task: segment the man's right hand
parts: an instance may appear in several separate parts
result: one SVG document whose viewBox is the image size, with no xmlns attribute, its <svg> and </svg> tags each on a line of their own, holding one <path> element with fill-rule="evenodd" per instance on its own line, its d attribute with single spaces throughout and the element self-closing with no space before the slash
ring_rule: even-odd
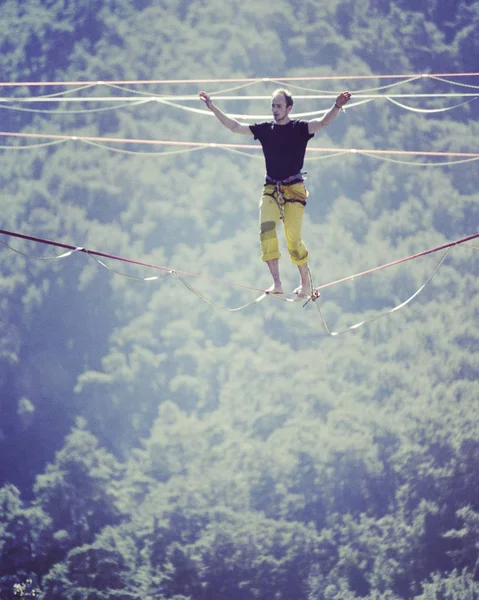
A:
<svg viewBox="0 0 479 600">
<path fill-rule="evenodd" d="M 250 125 L 242 124 L 235 119 L 228 116 L 215 105 L 213 103 L 209 95 L 206 92 L 202 91 L 199 94 L 200 99 L 205 103 L 207 107 L 225 127 L 234 133 L 252 135 L 252 132 L 249 126 Z"/>
<path fill-rule="evenodd" d="M 208 109 L 212 110 L 213 103 L 210 97 L 206 92 L 202 91 L 198 93 L 200 94 L 199 95 L 200 99 L 205 103 Z"/>
</svg>

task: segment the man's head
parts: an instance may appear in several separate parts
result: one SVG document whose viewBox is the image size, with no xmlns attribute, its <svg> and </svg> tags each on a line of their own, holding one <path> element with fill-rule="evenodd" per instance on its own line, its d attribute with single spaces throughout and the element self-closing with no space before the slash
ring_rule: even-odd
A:
<svg viewBox="0 0 479 600">
<path fill-rule="evenodd" d="M 288 90 L 282 89 L 278 89 L 273 92 L 272 99 L 272 112 L 275 122 L 279 124 L 286 124 L 289 120 L 289 114 L 293 106 L 293 99 L 291 95 Z"/>
</svg>

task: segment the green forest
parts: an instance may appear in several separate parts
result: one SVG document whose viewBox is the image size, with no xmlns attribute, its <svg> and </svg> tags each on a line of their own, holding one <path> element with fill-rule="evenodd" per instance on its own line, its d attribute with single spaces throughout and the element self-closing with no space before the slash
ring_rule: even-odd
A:
<svg viewBox="0 0 479 600">
<path fill-rule="evenodd" d="M 448 245 L 479 233 L 478 115 L 479 4 L 471 0 L 277 0 L 188 0 L 2 0 L 0 4 L 0 199 L 0 350 L 0 600 L 29 596 L 47 600 L 479 600 L 479 239 Z M 313 279 L 322 294 L 314 303 L 285 302 L 270 296 L 254 302 L 271 281 L 260 251 L 258 214 L 265 169 L 260 143 L 222 127 L 197 96 L 204 89 L 221 109 L 247 124 L 271 119 L 271 93 L 285 86 L 295 97 L 293 114 L 315 119 L 343 89 L 353 93 L 346 110 L 311 140 L 305 163 L 309 195 L 303 229 Z M 280 229 L 282 278 L 288 292 L 299 282 Z M 363 276 L 351 277 L 391 262 L 398 263 Z"/>
</svg>

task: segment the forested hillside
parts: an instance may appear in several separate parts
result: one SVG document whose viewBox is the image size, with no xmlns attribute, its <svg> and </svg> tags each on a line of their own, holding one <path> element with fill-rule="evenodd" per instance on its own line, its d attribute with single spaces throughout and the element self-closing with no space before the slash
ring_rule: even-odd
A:
<svg viewBox="0 0 479 600">
<path fill-rule="evenodd" d="M 478 239 L 405 261 L 399 260 L 479 233 L 478 111 L 479 4 L 472 1 L 305 0 L 251 1 L 4 0 L 0 3 L 1 230 L 58 243 L 57 247 L 5 234 L 0 235 L 0 599 L 35 596 L 47 600 L 410 600 L 477 600 L 479 596 L 479 348 Z M 289 88 L 295 99 L 293 115 L 319 116 L 343 89 L 354 94 L 346 110 L 310 142 L 305 164 L 309 197 L 303 229 L 314 283 L 322 288 L 318 302 L 288 303 L 270 296 L 242 311 L 226 311 L 252 302 L 271 282 L 258 245 L 258 209 L 265 167 L 258 141 L 228 132 L 197 97 L 204 88 L 224 111 L 248 123 L 269 119 L 271 93 L 280 86 Z M 297 277 L 280 231 L 282 277 L 288 291 L 296 287 Z M 397 265 L 333 285 L 328 284 L 394 261 Z M 63 258 L 64 246 L 78 249 Z"/>
</svg>

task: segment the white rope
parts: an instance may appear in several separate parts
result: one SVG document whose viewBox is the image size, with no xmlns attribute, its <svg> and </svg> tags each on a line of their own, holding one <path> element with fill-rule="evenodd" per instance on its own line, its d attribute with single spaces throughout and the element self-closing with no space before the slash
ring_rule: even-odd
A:
<svg viewBox="0 0 479 600">
<path fill-rule="evenodd" d="M 261 154 L 255 153 L 257 154 L 251 154 L 250 152 L 238 150 L 233 148 L 221 147 L 220 148 L 220 149 L 231 153 L 245 156 L 249 158 L 258 159 L 263 161 L 264 157 L 262 153 Z"/>
<path fill-rule="evenodd" d="M 145 99 L 135 101 L 126 103 L 120 105 L 96 108 L 88 109 L 33 109 L 21 107 L 7 106 L 0 104 L 1 109 L 33 113 L 54 114 L 75 114 L 94 113 L 110 111 L 132 107 L 149 102 L 151 100 Z"/>
<path fill-rule="evenodd" d="M 357 93 L 361 93 L 377 91 L 391 88 L 411 82 L 422 78 L 421 76 L 417 76 L 390 84 L 382 86 L 360 90 L 353 91 L 352 94 L 356 96 Z M 272 81 L 281 85 L 288 88 L 302 90 L 307 91 L 311 91 L 319 93 L 325 93 L 334 94 L 334 92 L 326 90 L 316 89 L 311 88 L 297 85 L 286 82 L 271 80 Z"/>
<path fill-rule="evenodd" d="M 109 271 L 131 280 L 138 281 L 143 281 L 147 282 L 154 281 L 165 278 L 175 273 L 173 270 L 171 270 L 161 275 L 155 276 L 144 277 L 132 276 L 125 273 L 117 270 L 110 267 L 105 263 L 97 257 L 89 253 L 88 250 L 84 250 L 84 253 L 90 258 Z"/>
<path fill-rule="evenodd" d="M 387 162 L 406 165 L 411 166 L 418 166 L 423 167 L 457 165 L 475 161 L 479 160 L 479 156 L 455 161 L 429 162 L 416 162 L 397 159 L 394 159 L 379 155 L 370 153 L 361 150 L 356 153 Z"/>
<path fill-rule="evenodd" d="M 35 98 L 52 98 L 65 96 L 65 95 L 74 93 L 88 89 L 94 87 L 98 84 L 86 84 L 88 85 L 79 86 L 75 88 L 71 89 L 65 90 L 61 92 L 54 93 L 41 95 L 39 96 L 35 96 Z"/>
<path fill-rule="evenodd" d="M 64 139 L 60 140 L 55 140 L 48 142 L 40 143 L 36 144 L 20 145 L 0 145 L 0 149 L 7 150 L 25 150 L 36 149 L 56 145 L 69 141 L 71 140 Z"/>
<path fill-rule="evenodd" d="M 433 271 L 426 281 L 421 285 L 419 289 L 406 300 L 398 305 L 371 318 L 364 320 L 346 328 L 346 329 L 339 331 L 331 331 L 320 309 L 319 303 L 315 303 L 319 313 L 325 329 L 328 335 L 335 337 L 357 329 L 362 326 L 382 318 L 396 312 L 407 305 L 416 297 L 420 294 L 429 283 L 442 265 L 450 251 L 455 246 L 450 246 L 436 265 Z"/>
<path fill-rule="evenodd" d="M 188 112 L 192 112 L 205 115 L 214 116 L 214 114 L 209 110 L 194 108 L 171 102 L 166 100 L 157 98 L 156 101 Z M 271 120 L 271 114 L 263 115 L 232 114 L 228 113 L 230 117 L 245 120 Z M 330 108 L 319 111 L 314 111 L 294 114 L 294 118 L 313 117 L 318 117 L 323 116 L 329 112 Z M 372 99 L 368 99 L 350 104 L 346 107 L 349 109 L 372 101 Z"/>
<path fill-rule="evenodd" d="M 205 150 L 208 146 L 196 146 L 191 148 L 187 148 L 182 150 L 162 151 L 158 152 L 154 151 L 134 151 L 122 149 L 115 148 L 106 144 L 103 144 L 89 140 L 80 139 L 81 142 L 103 149 L 113 152 L 118 153 L 132 155 L 136 155 L 156 157 L 184 154 L 194 152 L 200 150 Z"/>
<path fill-rule="evenodd" d="M 389 101 L 397 106 L 402 108 L 406 110 L 418 113 L 429 113 L 427 114 L 445 112 L 459 107 L 468 104 L 473 101 L 477 99 L 477 96 L 469 100 L 460 103 L 453 106 L 449 107 L 434 109 L 424 109 L 411 107 L 401 103 L 397 101 L 391 97 L 385 96 Z"/>
<path fill-rule="evenodd" d="M 0 244 L 1 244 L 12 251 L 28 259 L 42 261 L 49 261 L 66 258 L 79 251 L 84 251 L 84 247 L 78 247 L 74 249 L 66 251 L 60 255 L 53 256 L 47 257 L 41 257 L 30 255 L 19 250 L 0 240 Z"/>
<path fill-rule="evenodd" d="M 161 101 L 167 102 L 186 101 L 199 102 L 198 94 L 188 94 L 180 95 L 176 94 L 160 95 L 124 89 L 132 92 L 133 96 L 102 96 L 52 97 L 48 96 L 26 97 L 0 97 L 0 102 L 10 104 L 22 103 L 26 104 L 38 102 L 43 103 L 97 103 L 122 102 L 135 103 Z M 455 93 L 443 92 L 444 93 L 413 93 L 391 94 L 375 94 L 353 93 L 353 98 L 362 100 L 403 98 L 426 98 L 430 99 L 439 98 L 462 98 L 466 97 L 477 98 L 477 93 L 459 92 Z M 214 100 L 229 101 L 245 101 L 249 102 L 254 100 L 265 101 L 271 100 L 271 95 L 229 95 L 215 96 Z M 318 100 L 322 99 L 333 100 L 337 97 L 337 93 L 329 92 L 318 94 L 297 95 L 293 97 L 298 100 Z"/>
<path fill-rule="evenodd" d="M 479 89 L 478 85 L 465 84 L 465 83 L 449 80 L 441 77 L 439 76 L 431 75 L 429 76 L 432 80 L 433 79 L 453 85 L 475 89 Z"/>
</svg>

